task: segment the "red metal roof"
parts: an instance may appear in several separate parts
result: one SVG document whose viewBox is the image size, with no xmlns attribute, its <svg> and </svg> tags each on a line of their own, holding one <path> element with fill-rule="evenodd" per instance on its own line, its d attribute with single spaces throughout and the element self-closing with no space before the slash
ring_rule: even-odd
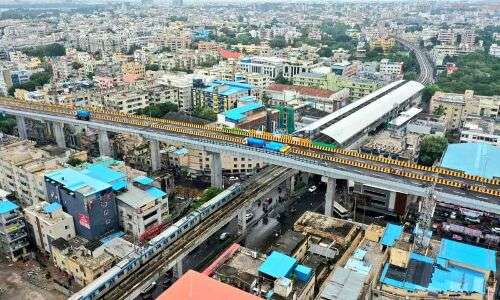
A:
<svg viewBox="0 0 500 300">
<path fill-rule="evenodd" d="M 241 54 L 240 52 L 232 51 L 221 48 L 218 51 L 221 56 L 225 59 L 238 59 L 240 58 Z"/>
<path fill-rule="evenodd" d="M 262 300 L 258 297 L 216 280 L 212 278 L 192 270 L 190 270 L 186 273 L 169 288 L 158 297 L 157 300 Z"/>
<path fill-rule="evenodd" d="M 322 97 L 327 98 L 335 94 L 335 92 L 330 90 L 312 87 L 293 85 L 280 84 L 274 83 L 276 84 L 271 84 L 267 89 L 267 90 L 283 92 L 289 90 L 297 92 L 303 95 L 315 97 Z"/>
</svg>

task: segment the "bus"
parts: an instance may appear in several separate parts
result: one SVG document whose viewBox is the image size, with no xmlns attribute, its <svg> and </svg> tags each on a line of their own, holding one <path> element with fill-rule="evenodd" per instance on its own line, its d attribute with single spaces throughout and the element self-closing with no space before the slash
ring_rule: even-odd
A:
<svg viewBox="0 0 500 300">
<path fill-rule="evenodd" d="M 334 210 L 337 215 L 341 218 L 348 218 L 351 216 L 351 212 L 346 209 L 339 203 L 335 201 L 334 202 Z"/>
</svg>

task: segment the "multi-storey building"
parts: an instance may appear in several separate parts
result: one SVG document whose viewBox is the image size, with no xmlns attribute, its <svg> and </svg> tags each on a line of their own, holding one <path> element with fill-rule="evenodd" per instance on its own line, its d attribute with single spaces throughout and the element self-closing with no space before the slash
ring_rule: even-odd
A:
<svg viewBox="0 0 500 300">
<path fill-rule="evenodd" d="M 390 61 L 387 59 L 382 59 L 380 62 L 380 73 L 384 75 L 393 75 L 397 77 L 401 76 L 403 73 L 403 62 L 394 62 Z"/>
<path fill-rule="evenodd" d="M 173 75 L 165 75 L 158 80 L 158 84 L 165 86 L 170 92 L 171 97 L 168 102 L 176 103 L 180 111 L 191 111 L 193 106 L 192 101 L 192 94 L 191 92 L 193 84 L 192 78 L 186 76 L 171 74 Z"/>
<path fill-rule="evenodd" d="M 14 137 L 3 136 L 4 142 L 0 143 L 0 186 L 4 189 L 12 193 L 26 206 L 36 204 L 43 201 L 48 201 L 47 197 L 44 176 L 47 173 L 60 168 L 71 158 L 77 158 L 84 161 L 88 158 L 85 152 L 79 152 L 72 150 L 61 150 L 52 146 L 36 147 L 35 142 L 26 140 L 20 140 Z"/>
<path fill-rule="evenodd" d="M 266 57 L 252 56 L 254 57 L 249 57 L 241 59 L 239 63 L 239 67 L 241 71 L 248 73 L 257 73 L 266 75 L 272 77 L 270 78 L 275 78 L 278 74 L 283 73 L 284 64 L 284 60 L 280 58 L 272 57 Z"/>
<path fill-rule="evenodd" d="M 153 179 L 145 176 L 140 176 L 133 179 L 132 184 L 128 185 L 127 190 L 117 195 L 117 204 L 120 224 L 124 231 L 130 233 L 137 239 L 141 238 L 145 232 L 165 224 L 168 220 L 169 216 L 168 201 L 167 194 L 153 185 Z"/>
<path fill-rule="evenodd" d="M 490 144 L 500 146 L 500 128 L 496 124 L 495 120 L 490 118 L 472 117 L 470 116 L 466 118 L 462 127 L 460 130 L 460 143 L 474 143 L 481 142 Z"/>
<path fill-rule="evenodd" d="M 117 191 L 126 188 L 126 181 L 123 174 L 100 165 L 94 165 L 84 170 L 80 171 L 70 168 L 62 169 L 46 174 L 45 176 L 48 198 L 50 202 L 56 202 L 62 205 L 64 211 L 71 215 L 74 219 L 75 229 L 78 235 L 90 240 L 98 239 L 116 231 L 119 224 L 114 191 Z"/>
<path fill-rule="evenodd" d="M 31 72 L 26 70 L 14 70 L 16 71 L 11 71 L 11 81 L 14 86 L 18 86 L 23 84 L 29 81 L 31 76 Z"/>
<path fill-rule="evenodd" d="M 470 90 L 466 90 L 464 94 L 436 92 L 431 99 L 430 106 L 430 111 L 443 115 L 445 121 L 449 129 L 456 129 L 460 128 L 466 118 L 471 115 L 485 116 L 491 118 L 497 118 L 500 114 L 500 96 L 484 96 L 474 95 L 474 91 Z"/>
<path fill-rule="evenodd" d="M 52 241 L 61 238 L 68 240 L 75 237 L 75 230 L 72 216 L 64 212 L 61 205 L 56 202 L 52 203 L 42 202 L 35 205 L 28 207 L 24 210 L 28 227 L 35 242 L 38 248 L 48 254 L 52 254 Z"/>
<path fill-rule="evenodd" d="M 0 252 L 5 257 L 12 261 L 23 259 L 30 257 L 32 254 L 29 250 L 29 241 L 24 218 L 19 206 L 12 202 L 6 199 L 0 199 Z"/>
<path fill-rule="evenodd" d="M 497 45 L 496 43 L 491 45 L 489 50 L 489 54 L 495 57 L 500 58 L 500 45 Z"/>
<path fill-rule="evenodd" d="M 223 113 L 218 114 L 217 123 L 233 128 L 251 129 L 272 132 L 274 132 L 278 125 L 279 118 L 277 110 L 267 109 L 260 103 L 254 102 L 239 106 L 236 108 L 228 110 Z"/>
<path fill-rule="evenodd" d="M 314 87 L 336 91 L 346 88 L 350 90 L 350 99 L 353 100 L 358 99 L 369 94 L 379 88 L 381 84 L 370 80 L 354 77 L 341 76 L 334 74 L 304 73 L 294 77 L 293 82 L 296 85 Z"/>
<path fill-rule="evenodd" d="M 375 48 L 381 48 L 385 53 L 385 51 L 389 51 L 391 49 L 395 46 L 395 40 L 394 38 L 386 37 L 376 37 L 370 40 L 370 48 L 374 49 Z"/>
<path fill-rule="evenodd" d="M 122 71 L 123 77 L 125 81 L 129 80 L 133 81 L 139 79 L 144 78 L 145 72 L 145 65 L 137 62 L 129 62 L 122 65 Z"/>
<path fill-rule="evenodd" d="M 198 87 L 193 86 L 192 92 L 193 106 L 197 106 L 199 107 L 206 106 L 212 109 L 216 114 L 236 107 L 239 98 L 243 96 L 250 96 L 255 92 L 254 87 L 248 84 L 232 81 L 215 80 L 206 86 Z"/>
<path fill-rule="evenodd" d="M 437 40 L 444 44 L 450 45 L 454 45 L 457 39 L 457 36 L 455 31 L 451 29 L 447 29 L 449 30 L 442 30 L 438 33 Z"/>
</svg>

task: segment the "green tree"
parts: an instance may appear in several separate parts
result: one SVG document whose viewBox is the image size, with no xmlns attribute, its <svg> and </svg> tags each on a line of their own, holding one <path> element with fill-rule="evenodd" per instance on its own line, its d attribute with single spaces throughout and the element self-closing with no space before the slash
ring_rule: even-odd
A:
<svg viewBox="0 0 500 300">
<path fill-rule="evenodd" d="M 437 85 L 433 84 L 432 85 L 428 85 L 423 89 L 422 94 L 422 102 L 426 107 L 430 102 L 430 100 L 436 91 L 439 91 L 439 87 Z"/>
<path fill-rule="evenodd" d="M 292 83 L 289 79 L 285 78 L 282 73 L 279 73 L 274 79 L 275 82 L 279 84 L 284 84 L 291 85 Z"/>
<path fill-rule="evenodd" d="M 224 190 L 222 188 L 214 187 L 208 187 L 199 198 L 192 203 L 191 208 L 192 209 L 196 209 L 206 202 L 210 200 L 216 196 Z"/>
<path fill-rule="evenodd" d="M 84 66 L 80 63 L 78 62 L 73 62 L 72 64 L 72 68 L 76 70 L 80 69 Z"/>
<path fill-rule="evenodd" d="M 445 112 L 444 106 L 440 105 L 434 109 L 433 114 L 437 116 L 442 116 Z"/>
<path fill-rule="evenodd" d="M 14 117 L 10 116 L 0 115 L 0 132 L 7 134 L 14 134 L 14 130 L 16 126 L 16 120 Z"/>
<path fill-rule="evenodd" d="M 22 50 L 26 55 L 31 56 L 44 58 L 42 57 L 54 57 L 63 56 L 66 54 L 66 50 L 64 46 L 62 44 L 55 43 L 42 46 L 26 48 L 27 49 Z"/>
<path fill-rule="evenodd" d="M 139 111 L 138 114 L 146 115 L 151 117 L 160 118 L 164 117 L 167 113 L 173 112 L 177 112 L 179 108 L 175 104 L 168 102 L 164 103 L 162 103 L 151 105 Z"/>
<path fill-rule="evenodd" d="M 284 36 L 275 36 L 269 43 L 270 47 L 275 48 L 282 49 L 287 47 L 287 42 Z"/>
<path fill-rule="evenodd" d="M 332 55 L 332 50 L 331 48 L 327 46 L 328 47 L 323 47 L 318 51 L 318 55 L 321 57 L 331 57 Z"/>
<path fill-rule="evenodd" d="M 446 138 L 444 137 L 433 135 L 428 135 L 421 141 L 420 147 L 419 160 L 418 158 L 419 163 L 428 166 L 432 166 L 436 161 L 440 159 L 443 153 L 447 146 L 448 142 Z"/>
<path fill-rule="evenodd" d="M 74 157 L 70 157 L 67 162 L 67 164 L 68 164 L 74 167 L 78 166 L 84 163 L 86 161 L 81 160 L 78 158 Z"/>
<path fill-rule="evenodd" d="M 212 122 L 217 120 L 217 115 L 210 107 L 206 106 L 196 106 L 193 110 L 193 111 L 192 115 L 199 118 Z"/>
<path fill-rule="evenodd" d="M 154 71 L 158 71 L 160 68 L 161 67 L 157 64 L 146 64 L 145 68 L 146 72 L 147 70 Z"/>
</svg>

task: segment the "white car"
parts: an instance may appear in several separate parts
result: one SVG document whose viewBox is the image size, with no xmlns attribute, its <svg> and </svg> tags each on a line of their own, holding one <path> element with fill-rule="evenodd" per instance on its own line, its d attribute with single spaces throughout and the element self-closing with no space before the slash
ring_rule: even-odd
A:
<svg viewBox="0 0 500 300">
<path fill-rule="evenodd" d="M 500 227 L 493 227 L 492 230 L 492 232 L 499 234 L 500 234 Z"/>
<path fill-rule="evenodd" d="M 317 187 L 316 186 L 312 186 L 307 190 L 312 193 L 312 192 L 316 191 Z"/>
<path fill-rule="evenodd" d="M 229 235 L 229 233 L 227 232 L 223 232 L 222 234 L 221 232 L 219 239 L 222 241 L 226 239 Z"/>
<path fill-rule="evenodd" d="M 245 218 L 247 222 L 253 218 L 254 216 L 255 215 L 251 212 L 247 212 L 245 216 Z"/>
</svg>

